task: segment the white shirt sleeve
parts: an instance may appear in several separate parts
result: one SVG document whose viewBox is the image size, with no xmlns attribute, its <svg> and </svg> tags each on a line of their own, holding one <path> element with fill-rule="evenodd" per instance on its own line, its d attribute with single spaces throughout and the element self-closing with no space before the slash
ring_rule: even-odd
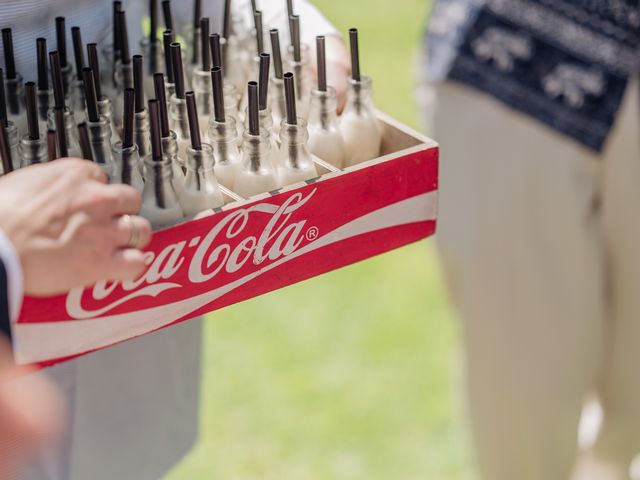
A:
<svg viewBox="0 0 640 480">
<path fill-rule="evenodd" d="M 8 283 L 7 288 L 8 290 L 9 314 L 11 322 L 17 321 L 21 306 L 23 294 L 23 273 L 19 258 L 12 244 L 0 228 L 0 258 L 4 265 L 6 271 Z"/>
</svg>

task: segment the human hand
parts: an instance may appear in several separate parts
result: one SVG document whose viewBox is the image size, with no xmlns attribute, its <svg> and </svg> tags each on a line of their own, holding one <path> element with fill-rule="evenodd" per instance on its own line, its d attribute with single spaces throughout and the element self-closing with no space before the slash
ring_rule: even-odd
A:
<svg viewBox="0 0 640 480">
<path fill-rule="evenodd" d="M 141 274 L 145 267 L 145 257 L 139 249 L 147 245 L 151 237 L 151 227 L 147 220 L 134 215 L 141 208 L 141 196 L 132 188 L 125 185 L 106 185 L 107 178 L 100 168 L 91 162 L 75 159 L 62 159 L 45 164 L 36 165 L 16 171 L 0 178 L 0 226 L 16 249 L 24 271 L 24 290 L 26 294 L 43 296 L 62 293 L 72 288 L 89 285 L 99 280 L 131 280 Z"/>
</svg>

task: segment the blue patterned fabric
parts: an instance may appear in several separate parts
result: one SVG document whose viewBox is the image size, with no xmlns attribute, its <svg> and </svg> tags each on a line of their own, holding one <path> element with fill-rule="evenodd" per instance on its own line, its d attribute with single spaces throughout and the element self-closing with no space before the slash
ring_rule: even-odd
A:
<svg viewBox="0 0 640 480">
<path fill-rule="evenodd" d="M 640 9 L 638 0 L 439 0 L 433 12 L 427 37 L 427 72 L 431 81 L 454 80 L 487 93 L 515 109 L 527 114 L 596 151 L 600 151 L 611 129 L 631 74 L 637 70 L 640 39 Z"/>
</svg>

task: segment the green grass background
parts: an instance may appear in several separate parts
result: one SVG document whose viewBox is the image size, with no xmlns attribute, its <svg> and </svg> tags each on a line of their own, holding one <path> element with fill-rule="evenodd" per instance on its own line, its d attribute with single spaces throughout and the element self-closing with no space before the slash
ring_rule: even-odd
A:
<svg viewBox="0 0 640 480">
<path fill-rule="evenodd" d="M 212 314 L 206 321 L 200 442 L 168 478 L 172 480 L 193 479 L 232 480 L 415 480 L 422 479 L 449 480 L 465 478 L 469 471 L 468 451 L 456 373 L 458 333 L 439 272 L 433 240 L 425 241 Z M 377 107 L 412 126 L 420 124 L 414 97 L 414 70 L 429 3 L 421 0 L 318 0 L 314 3 L 343 31 L 353 26 L 359 27 L 363 70 L 374 77 Z"/>
</svg>

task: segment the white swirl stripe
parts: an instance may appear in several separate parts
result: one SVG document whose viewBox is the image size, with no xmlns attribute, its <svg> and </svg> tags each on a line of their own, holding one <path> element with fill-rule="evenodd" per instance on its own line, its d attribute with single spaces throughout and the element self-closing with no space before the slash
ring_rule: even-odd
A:
<svg viewBox="0 0 640 480">
<path fill-rule="evenodd" d="M 188 299 L 135 312 L 79 321 L 70 321 L 13 325 L 14 343 L 16 361 L 21 364 L 43 362 L 80 354 L 99 349 L 154 331 L 190 314 L 273 269 L 298 257 L 331 244 L 343 241 L 356 236 L 398 226 L 435 220 L 437 213 L 437 192 L 433 191 L 413 197 L 379 209 L 354 220 L 317 239 L 287 256 L 230 283 Z"/>
</svg>

